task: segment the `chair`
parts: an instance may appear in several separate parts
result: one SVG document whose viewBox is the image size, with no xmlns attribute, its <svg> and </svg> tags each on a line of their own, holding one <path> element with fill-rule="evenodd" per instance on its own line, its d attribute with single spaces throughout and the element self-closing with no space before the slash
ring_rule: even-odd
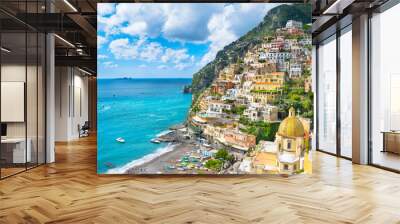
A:
<svg viewBox="0 0 400 224">
<path fill-rule="evenodd" d="M 80 127 L 80 125 L 78 125 L 79 137 L 79 138 L 83 137 L 87 137 L 89 135 L 89 131 L 90 127 L 89 121 L 85 121 L 84 125 Z"/>
</svg>

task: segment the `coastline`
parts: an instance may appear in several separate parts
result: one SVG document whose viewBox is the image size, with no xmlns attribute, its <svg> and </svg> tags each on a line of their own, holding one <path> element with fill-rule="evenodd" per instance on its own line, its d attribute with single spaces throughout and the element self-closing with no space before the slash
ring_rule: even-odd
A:
<svg viewBox="0 0 400 224">
<path fill-rule="evenodd" d="M 153 153 L 145 155 L 144 156 L 137 159 L 133 160 L 128 163 L 124 164 L 123 166 L 110 169 L 107 172 L 107 174 L 122 174 L 127 173 L 129 169 L 130 170 L 147 163 L 169 152 L 174 150 L 175 146 L 176 145 L 168 144 L 166 146 L 157 148 Z"/>
<path fill-rule="evenodd" d="M 99 84 L 98 107 L 99 126 L 98 129 L 98 160 L 97 172 L 103 174 L 122 174 L 133 165 L 144 162 L 142 158 L 146 156 L 146 161 L 155 155 L 147 156 L 147 155 L 158 153 L 159 149 L 168 146 L 164 143 L 160 144 L 152 144 L 150 140 L 164 134 L 170 126 L 183 122 L 186 118 L 188 109 L 191 103 L 191 96 L 187 94 L 182 94 L 182 87 L 191 83 L 190 79 L 138 79 L 126 80 L 111 79 L 109 80 L 101 80 Z M 115 140 L 120 137 L 127 141 L 122 144 Z M 114 91 L 118 88 L 118 92 Z"/>
<path fill-rule="evenodd" d="M 183 155 L 192 151 L 195 146 L 194 144 L 186 143 L 176 143 L 170 146 L 174 148 L 172 150 L 159 155 L 149 161 L 147 161 L 142 164 L 134 166 L 125 171 L 125 174 L 162 174 L 160 173 L 167 174 L 175 174 L 180 172 L 175 169 L 167 170 L 165 166 L 170 166 L 175 165 L 176 161 Z M 187 171 L 183 171 L 181 172 L 187 174 Z"/>
<path fill-rule="evenodd" d="M 199 152 L 199 143 L 187 137 L 187 126 L 182 124 L 172 125 L 167 131 L 162 132 L 162 134 L 157 135 L 157 139 L 162 142 L 168 142 L 168 145 L 160 148 L 152 154 L 147 155 L 139 159 L 127 164 L 128 168 L 122 171 L 120 170 L 116 172 L 127 174 L 213 174 L 217 173 L 204 167 L 204 160 L 206 157 Z M 184 132 L 183 129 L 186 129 Z"/>
<path fill-rule="evenodd" d="M 197 145 L 195 141 L 185 138 L 185 134 L 181 130 L 187 128 L 184 124 L 178 123 L 159 133 L 150 141 L 159 143 L 163 143 L 154 152 L 137 159 L 131 161 L 120 167 L 113 168 L 108 170 L 106 174 L 162 174 L 160 173 L 169 174 L 174 174 L 178 173 L 187 174 L 196 173 L 195 171 L 189 170 L 181 171 L 177 170 L 175 166 L 178 160 L 180 160 L 183 156 L 191 154 L 195 151 Z M 172 166 L 174 169 L 167 168 Z"/>
</svg>

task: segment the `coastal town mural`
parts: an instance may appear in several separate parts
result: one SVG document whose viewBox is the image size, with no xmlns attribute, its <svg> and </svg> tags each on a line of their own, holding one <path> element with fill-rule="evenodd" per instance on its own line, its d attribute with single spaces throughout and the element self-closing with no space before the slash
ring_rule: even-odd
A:
<svg viewBox="0 0 400 224">
<path fill-rule="evenodd" d="M 310 152 L 313 126 L 313 94 L 311 68 L 311 6 L 307 4 L 272 4 L 268 3 L 216 4 L 120 4 L 104 3 L 99 5 L 98 55 L 99 59 L 98 102 L 98 173 L 121 174 L 272 174 L 289 175 L 312 172 Z M 173 11 L 184 12 L 170 17 Z M 185 12 L 192 16 L 185 19 Z M 142 12 L 152 15 L 146 17 Z"/>
</svg>

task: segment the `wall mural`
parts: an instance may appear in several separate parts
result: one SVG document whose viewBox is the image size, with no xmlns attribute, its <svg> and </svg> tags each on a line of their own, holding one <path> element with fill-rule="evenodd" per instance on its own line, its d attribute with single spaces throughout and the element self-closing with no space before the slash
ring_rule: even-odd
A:
<svg viewBox="0 0 400 224">
<path fill-rule="evenodd" d="M 288 175 L 311 172 L 311 133 L 313 126 L 313 98 L 311 72 L 311 4 L 289 4 L 255 3 L 230 4 L 128 3 L 123 4 L 101 3 L 98 8 L 98 174 L 275 174 Z"/>
</svg>

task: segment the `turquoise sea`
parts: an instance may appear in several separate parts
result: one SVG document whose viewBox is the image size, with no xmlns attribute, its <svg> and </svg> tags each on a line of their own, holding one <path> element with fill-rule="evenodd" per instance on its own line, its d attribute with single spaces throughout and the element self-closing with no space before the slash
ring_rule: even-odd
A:
<svg viewBox="0 0 400 224">
<path fill-rule="evenodd" d="M 169 150 L 168 145 L 164 144 L 152 144 L 150 140 L 173 125 L 185 121 L 191 102 L 191 94 L 182 94 L 183 86 L 191 83 L 191 79 L 122 79 L 98 79 L 98 103 L 97 107 L 98 119 L 98 139 L 97 168 L 98 173 L 122 173 L 134 165 L 147 161 L 164 152 Z M 126 142 L 121 144 L 115 140 L 120 137 L 124 138 Z"/>
</svg>

